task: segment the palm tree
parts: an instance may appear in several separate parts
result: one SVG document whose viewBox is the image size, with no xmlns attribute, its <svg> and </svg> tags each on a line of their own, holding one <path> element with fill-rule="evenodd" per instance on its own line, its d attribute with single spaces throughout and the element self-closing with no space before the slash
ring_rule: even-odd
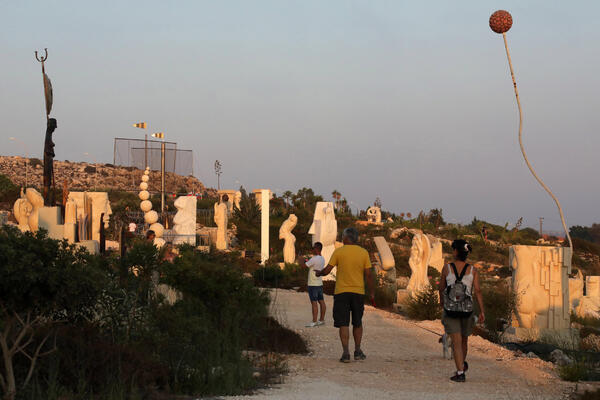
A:
<svg viewBox="0 0 600 400">
<path fill-rule="evenodd" d="M 289 203 L 293 196 L 293 194 L 291 191 L 287 190 L 282 195 L 282 196 L 286 201 L 286 208 L 289 208 Z"/>
</svg>

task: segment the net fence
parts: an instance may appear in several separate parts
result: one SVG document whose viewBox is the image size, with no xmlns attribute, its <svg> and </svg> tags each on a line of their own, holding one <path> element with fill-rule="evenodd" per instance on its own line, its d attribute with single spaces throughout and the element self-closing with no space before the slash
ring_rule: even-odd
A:
<svg viewBox="0 0 600 400">
<path fill-rule="evenodd" d="M 133 167 L 143 169 L 147 166 L 152 170 L 161 170 L 161 144 L 165 143 L 165 171 L 174 173 L 184 176 L 193 175 L 193 150 L 188 150 L 178 149 L 176 142 L 164 142 L 156 140 L 151 140 L 123 138 L 114 138 L 114 151 L 113 164 L 118 166 Z"/>
</svg>

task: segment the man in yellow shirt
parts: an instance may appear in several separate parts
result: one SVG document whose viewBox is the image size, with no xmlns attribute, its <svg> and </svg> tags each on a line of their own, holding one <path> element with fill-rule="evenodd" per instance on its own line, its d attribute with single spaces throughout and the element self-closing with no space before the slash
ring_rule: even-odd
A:
<svg viewBox="0 0 600 400">
<path fill-rule="evenodd" d="M 334 326 L 338 328 L 343 351 L 340 361 L 345 363 L 350 362 L 349 345 L 349 330 L 350 316 L 352 317 L 353 333 L 355 345 L 354 360 L 364 360 L 366 356 L 361 349 L 361 343 L 363 330 L 362 323 L 362 318 L 364 310 L 365 276 L 369 287 L 371 302 L 374 303 L 374 285 L 369 254 L 365 249 L 357 245 L 358 239 L 358 231 L 353 228 L 346 228 L 343 233 L 343 247 L 336 249 L 332 255 L 326 268 L 319 272 L 317 276 L 327 276 L 333 268 L 337 266 L 336 285 L 334 295 L 334 304 L 333 308 Z"/>
</svg>

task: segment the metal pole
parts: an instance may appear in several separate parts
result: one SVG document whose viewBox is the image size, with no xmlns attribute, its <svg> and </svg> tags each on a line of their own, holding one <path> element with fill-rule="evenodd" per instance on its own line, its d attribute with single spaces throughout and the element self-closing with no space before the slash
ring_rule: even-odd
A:
<svg viewBox="0 0 600 400">
<path fill-rule="evenodd" d="M 542 228 L 543 226 L 543 222 L 544 218 L 543 217 L 539 217 L 539 234 L 541 239 L 543 236 L 543 232 Z"/>
<path fill-rule="evenodd" d="M 164 213 L 165 207 L 165 142 L 161 142 L 161 213 Z"/>
<path fill-rule="evenodd" d="M 148 141 L 147 134 L 145 134 L 145 168 L 149 167 L 148 166 L 148 160 L 147 162 L 148 154 Z"/>
</svg>

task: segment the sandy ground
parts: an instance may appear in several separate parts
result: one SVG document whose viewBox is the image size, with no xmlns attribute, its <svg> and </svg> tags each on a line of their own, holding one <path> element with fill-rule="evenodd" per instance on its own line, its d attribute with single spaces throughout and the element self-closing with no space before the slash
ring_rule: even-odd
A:
<svg viewBox="0 0 600 400">
<path fill-rule="evenodd" d="M 443 359 L 439 336 L 425 329 L 442 334 L 443 329 L 439 321 L 420 322 L 416 324 L 398 315 L 366 307 L 364 319 L 364 335 L 362 347 L 367 356 L 366 361 L 343 364 L 338 361 L 341 353 L 337 330 L 332 325 L 332 296 L 326 296 L 327 310 L 326 325 L 315 328 L 304 328 L 311 317 L 307 293 L 278 290 L 272 293 L 273 303 L 272 314 L 284 324 L 302 334 L 308 341 L 311 351 L 308 356 L 291 356 L 288 361 L 290 372 L 284 379 L 284 383 L 261 391 L 254 395 L 235 398 L 252 400 L 267 399 L 303 400 L 316 399 L 357 399 L 366 400 L 389 399 L 565 399 L 573 390 L 573 385 L 560 381 L 557 377 L 552 364 L 541 360 L 516 357 L 512 352 L 491 343 L 479 337 L 471 337 L 468 359 L 470 366 L 466 383 L 454 383 L 448 379 L 454 371 L 453 361 Z"/>
</svg>

